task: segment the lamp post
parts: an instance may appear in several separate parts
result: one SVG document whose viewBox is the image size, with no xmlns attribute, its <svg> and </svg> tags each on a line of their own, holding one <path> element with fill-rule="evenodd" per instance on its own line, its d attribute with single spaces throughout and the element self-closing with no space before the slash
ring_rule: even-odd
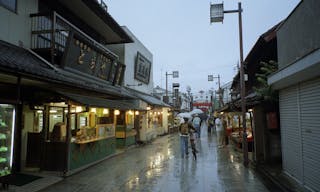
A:
<svg viewBox="0 0 320 192">
<path fill-rule="evenodd" d="M 224 13 L 238 13 L 239 27 L 239 34 L 240 54 L 240 85 L 241 89 L 240 93 L 241 97 L 241 106 L 242 116 L 243 122 L 242 120 L 243 130 L 243 140 L 242 144 L 243 150 L 243 156 L 244 160 L 243 164 L 247 167 L 249 162 L 248 157 L 247 139 L 246 126 L 246 111 L 245 90 L 244 71 L 243 54 L 243 50 L 242 29 L 242 13 L 241 2 L 239 2 L 238 5 L 238 9 L 236 10 L 224 10 L 223 6 L 223 2 L 222 4 L 211 4 L 210 9 L 210 22 L 222 22 L 224 17 Z"/>
<path fill-rule="evenodd" d="M 166 74 L 166 99 L 167 103 L 166 101 L 167 104 L 169 100 L 168 97 L 168 76 L 172 75 L 174 79 L 175 78 L 178 78 L 179 76 L 179 71 L 173 71 L 170 75 L 167 71 Z"/>
</svg>

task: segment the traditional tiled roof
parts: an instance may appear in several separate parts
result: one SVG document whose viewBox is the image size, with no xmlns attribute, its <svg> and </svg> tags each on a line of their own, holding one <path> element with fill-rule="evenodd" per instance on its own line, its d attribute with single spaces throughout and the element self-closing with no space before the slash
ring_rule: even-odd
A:
<svg viewBox="0 0 320 192">
<path fill-rule="evenodd" d="M 110 85 L 110 83 L 102 80 L 98 80 L 93 78 L 88 78 L 84 76 L 70 72 L 58 67 L 52 65 L 46 61 L 29 50 L 21 47 L 16 46 L 0 40 L 0 71 L 4 73 L 9 73 L 15 75 L 19 75 L 24 78 L 29 78 L 35 80 L 59 84 L 66 86 L 83 89 L 89 91 L 93 91 L 118 97 L 129 98 L 137 98 L 123 87 Z"/>
</svg>

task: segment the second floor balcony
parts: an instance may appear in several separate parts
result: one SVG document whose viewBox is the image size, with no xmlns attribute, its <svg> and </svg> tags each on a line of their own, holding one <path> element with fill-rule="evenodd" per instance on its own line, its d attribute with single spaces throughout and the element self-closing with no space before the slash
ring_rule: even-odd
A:
<svg viewBox="0 0 320 192">
<path fill-rule="evenodd" d="M 32 25 L 31 38 L 31 49 L 49 62 L 62 68 L 72 70 L 100 78 L 101 79 L 106 80 L 114 84 L 120 85 L 122 82 L 125 68 L 124 64 L 119 63 L 118 56 L 109 50 L 103 45 L 98 42 L 85 33 L 70 22 L 55 12 L 43 13 L 31 14 Z"/>
</svg>

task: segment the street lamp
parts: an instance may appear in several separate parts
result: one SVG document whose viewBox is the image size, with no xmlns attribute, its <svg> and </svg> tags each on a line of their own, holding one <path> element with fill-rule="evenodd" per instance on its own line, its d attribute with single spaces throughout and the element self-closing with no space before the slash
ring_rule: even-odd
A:
<svg viewBox="0 0 320 192">
<path fill-rule="evenodd" d="M 168 76 L 171 76 L 169 75 L 173 76 L 173 78 L 178 78 L 179 76 L 179 71 L 174 71 L 170 74 L 167 72 L 166 73 L 166 101 L 164 102 L 168 103 L 169 99 L 168 98 Z"/>
<path fill-rule="evenodd" d="M 223 22 L 224 14 L 225 13 L 238 13 L 239 25 L 239 34 L 240 54 L 240 85 L 241 89 L 240 93 L 241 97 L 241 104 L 242 116 L 243 122 L 242 120 L 243 128 L 243 140 L 242 144 L 243 148 L 244 166 L 246 166 L 247 167 L 249 162 L 248 159 L 247 137 L 246 128 L 246 112 L 245 91 L 244 70 L 243 55 L 243 51 L 242 30 L 242 17 L 241 12 L 242 14 L 241 2 L 239 2 L 238 5 L 238 9 L 236 10 L 224 10 L 223 6 L 223 2 L 222 4 L 211 4 L 210 9 L 210 22 Z"/>
</svg>

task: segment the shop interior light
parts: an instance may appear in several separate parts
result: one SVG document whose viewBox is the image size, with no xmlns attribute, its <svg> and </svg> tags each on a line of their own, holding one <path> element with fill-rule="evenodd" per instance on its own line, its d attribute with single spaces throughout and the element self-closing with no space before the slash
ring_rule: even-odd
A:
<svg viewBox="0 0 320 192">
<path fill-rule="evenodd" d="M 139 111 L 135 111 L 135 115 L 139 115 Z"/>
<path fill-rule="evenodd" d="M 247 111 L 252 112 L 253 112 L 253 109 L 250 109 Z"/>
<path fill-rule="evenodd" d="M 37 110 L 37 113 L 42 113 L 42 110 Z"/>
<path fill-rule="evenodd" d="M 120 111 L 119 110 L 115 110 L 114 113 L 114 115 L 119 115 L 120 113 Z"/>
<path fill-rule="evenodd" d="M 150 116 L 151 115 L 154 113 L 150 112 Z"/>
<path fill-rule="evenodd" d="M 159 115 L 162 113 L 158 112 L 158 116 Z"/>
<path fill-rule="evenodd" d="M 82 112 L 82 107 L 80 106 L 76 106 L 76 110 L 77 114 L 78 112 Z"/>
<path fill-rule="evenodd" d="M 132 110 L 130 110 L 128 111 L 129 115 L 133 115 L 134 114 Z"/>
<path fill-rule="evenodd" d="M 151 106 L 150 108 L 148 105 L 147 110 L 151 110 Z"/>
<path fill-rule="evenodd" d="M 220 112 L 221 115 L 225 114 L 223 113 L 225 112 Z"/>
<path fill-rule="evenodd" d="M 96 113 L 96 108 L 91 108 L 91 110 L 90 111 L 94 113 Z"/>
<path fill-rule="evenodd" d="M 68 110 L 66 109 L 63 111 L 66 113 L 68 113 Z"/>
<path fill-rule="evenodd" d="M 71 113 L 75 113 L 77 111 L 75 109 L 71 109 Z"/>
<path fill-rule="evenodd" d="M 53 113 L 57 113 L 57 110 L 51 110 L 48 112 Z"/>
<path fill-rule="evenodd" d="M 12 123 L 12 129 L 11 140 L 11 144 L 12 148 L 11 146 L 10 161 L 10 168 L 12 167 L 13 159 L 14 143 L 15 128 L 14 130 L 15 126 L 15 109 L 13 108 L 12 120 L 11 125 Z"/>
<path fill-rule="evenodd" d="M 109 114 L 109 109 L 105 108 L 103 110 L 103 114 Z"/>
</svg>

